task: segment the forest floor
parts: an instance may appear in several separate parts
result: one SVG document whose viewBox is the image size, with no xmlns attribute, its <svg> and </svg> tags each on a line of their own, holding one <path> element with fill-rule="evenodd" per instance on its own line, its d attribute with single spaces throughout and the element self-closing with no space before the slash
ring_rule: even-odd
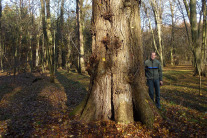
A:
<svg viewBox="0 0 207 138">
<path fill-rule="evenodd" d="M 41 136 L 46 137 L 122 137 L 201 137 L 207 137 L 207 78 L 202 77 L 202 96 L 199 95 L 199 78 L 194 76 L 193 75 L 192 67 L 188 66 L 177 66 L 175 67 L 168 67 L 164 68 L 163 73 L 164 84 L 161 88 L 161 102 L 162 108 L 160 111 L 163 118 L 163 122 L 156 122 L 153 129 L 148 129 L 139 122 L 138 122 L 124 126 L 116 124 L 112 121 L 106 122 L 93 122 L 89 124 L 85 124 L 73 118 L 69 117 L 69 113 L 82 101 L 87 94 L 87 91 L 89 83 L 89 76 L 80 75 L 72 71 L 68 73 L 64 70 L 59 70 L 56 74 L 55 83 L 50 83 L 49 80 L 48 74 L 41 75 L 37 73 L 26 73 L 17 75 L 14 81 L 14 77 L 5 73 L 0 73 L 0 137 L 37 137 Z"/>
</svg>

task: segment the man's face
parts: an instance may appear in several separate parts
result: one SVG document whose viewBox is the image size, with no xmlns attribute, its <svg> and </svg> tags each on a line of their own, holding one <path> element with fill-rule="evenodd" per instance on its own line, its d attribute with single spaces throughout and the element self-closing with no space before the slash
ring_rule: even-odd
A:
<svg viewBox="0 0 207 138">
<path fill-rule="evenodd" d="M 152 53 L 151 55 L 151 59 L 154 60 L 156 57 L 156 53 Z"/>
</svg>

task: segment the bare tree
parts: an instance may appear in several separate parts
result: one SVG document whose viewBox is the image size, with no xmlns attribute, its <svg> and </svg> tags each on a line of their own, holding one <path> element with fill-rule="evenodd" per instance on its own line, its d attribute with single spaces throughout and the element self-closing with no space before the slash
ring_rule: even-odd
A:
<svg viewBox="0 0 207 138">
<path fill-rule="evenodd" d="M 162 1 L 160 0 L 150 0 L 150 4 L 152 8 L 154 15 L 155 22 L 157 29 L 158 40 L 159 48 L 156 52 L 157 52 L 160 57 L 161 63 L 163 67 L 164 65 L 164 54 L 163 56 L 164 50 L 164 46 L 162 42 Z"/>
<path fill-rule="evenodd" d="M 82 14 L 83 0 L 76 0 L 76 6 L 77 22 L 77 29 L 78 41 L 79 55 L 78 62 L 79 66 L 78 64 L 78 69 L 79 73 L 83 73 L 85 72 L 85 68 L 84 53 L 84 48 L 83 33 L 83 18 Z"/>
<path fill-rule="evenodd" d="M 1 56 L 0 54 L 1 58 L 1 64 L 0 62 L 1 65 L 1 69 L 3 73 L 3 51 L 2 38 L 1 24 L 2 10 L 2 0 L 0 0 L 0 50 L 1 54 L 0 52 Z"/>
</svg>

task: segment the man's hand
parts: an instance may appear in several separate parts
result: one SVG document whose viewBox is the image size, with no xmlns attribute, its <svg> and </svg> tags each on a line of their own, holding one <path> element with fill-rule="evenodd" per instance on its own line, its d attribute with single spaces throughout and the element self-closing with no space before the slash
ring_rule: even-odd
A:
<svg viewBox="0 0 207 138">
<path fill-rule="evenodd" d="M 163 85 L 163 81 L 160 81 L 160 85 L 162 86 Z"/>
</svg>

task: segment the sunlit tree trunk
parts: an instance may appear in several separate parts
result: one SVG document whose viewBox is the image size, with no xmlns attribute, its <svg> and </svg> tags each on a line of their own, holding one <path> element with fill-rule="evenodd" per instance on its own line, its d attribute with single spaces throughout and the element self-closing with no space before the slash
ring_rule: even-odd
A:
<svg viewBox="0 0 207 138">
<path fill-rule="evenodd" d="M 175 25 L 174 20 L 174 6 L 172 1 L 170 1 L 170 7 L 172 19 L 172 31 L 170 32 L 172 32 L 171 36 L 172 34 L 171 39 L 171 65 L 175 65 L 174 57 L 175 53 L 175 49 L 174 36 L 175 32 L 174 34 L 175 31 L 174 30 Z"/>
<path fill-rule="evenodd" d="M 28 55 L 29 53 L 29 58 L 30 72 L 34 71 L 33 70 L 33 43 L 32 45 L 33 41 L 33 36 L 31 31 L 30 33 L 30 29 L 28 33 L 29 37 L 29 48 Z M 33 14 L 31 10 L 30 1 L 30 0 L 29 1 L 29 17 L 31 21 L 31 25 L 33 26 Z"/>
<path fill-rule="evenodd" d="M 45 67 L 45 62 L 46 58 L 45 55 L 46 57 L 45 50 L 45 37 L 47 37 L 46 27 L 45 16 L 45 1 L 44 0 L 40 0 L 41 2 L 41 9 L 42 23 L 43 33 L 42 37 L 43 35 L 42 42 L 42 70 L 44 73 Z"/>
<path fill-rule="evenodd" d="M 13 64 L 14 62 L 13 67 L 13 71 L 14 81 L 16 76 L 17 70 L 17 60 L 18 56 L 17 58 L 18 48 L 17 50 L 18 43 L 18 39 L 17 38 L 14 38 L 13 45 L 13 62 L 14 60 Z M 15 35 L 13 36 L 15 37 Z M 17 45 L 16 46 L 16 44 L 17 44 Z"/>
<path fill-rule="evenodd" d="M 35 61 L 36 59 L 35 64 L 36 68 L 39 64 L 40 59 L 39 55 L 40 43 L 40 31 L 39 27 L 40 23 L 38 23 L 38 29 L 37 40 L 37 44 L 35 54 L 36 56 Z"/>
<path fill-rule="evenodd" d="M 37 40 L 37 44 L 35 54 L 36 56 L 35 61 L 36 59 L 35 63 L 36 68 L 39 64 L 40 62 L 40 34 L 41 36 L 40 31 L 41 17 L 41 9 L 40 11 L 40 18 L 38 22 L 38 27 L 37 25 L 38 29 Z M 42 58 L 42 57 L 41 56 L 41 58 Z"/>
<path fill-rule="evenodd" d="M 41 35 L 43 36 L 42 39 L 42 49 L 41 53 L 42 51 L 41 58 L 42 71 L 44 74 L 45 70 L 45 61 L 46 57 L 45 50 L 45 40 L 44 33 Z"/>
<path fill-rule="evenodd" d="M 150 106 L 152 103 L 147 92 L 145 83 L 145 79 L 142 44 L 141 39 L 141 30 L 139 8 L 139 3 L 135 0 L 128 1 L 116 0 L 105 1 L 93 0 L 92 37 L 92 51 L 93 53 L 90 59 L 90 66 L 87 70 L 91 76 L 89 92 L 89 95 L 82 107 L 80 111 L 81 116 L 81 120 L 88 122 L 95 120 L 114 120 L 118 123 L 127 124 L 133 122 L 135 117 L 139 117 L 142 122 L 148 126 L 152 126 L 154 118 L 154 114 L 152 109 Z"/>
<path fill-rule="evenodd" d="M 50 7 L 50 0 L 46 0 L 46 4 L 47 18 L 47 22 L 46 20 L 47 25 L 46 29 L 47 35 L 46 42 L 47 42 L 46 46 L 48 47 L 46 49 L 47 53 L 48 63 L 50 74 L 50 81 L 53 82 L 54 82 L 54 68 L 55 70 L 53 62 L 54 60 L 53 61 L 54 57 L 54 49 L 52 44 L 53 40 L 51 32 L 51 22 Z"/>
<path fill-rule="evenodd" d="M 145 11 L 145 13 L 148 19 L 149 25 L 149 29 L 151 30 L 152 38 L 153 43 L 155 51 L 158 55 L 159 57 L 160 55 L 160 53 L 157 46 L 154 32 L 152 27 L 150 18 L 148 14 L 148 10 L 145 5 L 145 3 L 142 3 L 142 5 Z"/>
<path fill-rule="evenodd" d="M 161 64 L 163 67 L 164 65 L 164 54 L 163 56 L 164 50 L 164 46 L 162 42 L 162 13 L 161 8 L 162 4 L 161 6 L 161 2 L 160 0 L 158 4 L 157 1 L 153 0 L 151 0 L 150 3 L 151 4 L 154 15 L 155 22 L 157 29 L 158 40 L 159 48 L 158 47 L 159 53 Z"/>
<path fill-rule="evenodd" d="M 197 19 L 196 4 L 196 0 L 190 0 L 190 15 L 191 31 L 192 40 L 193 50 L 194 57 L 195 61 L 194 59 L 195 63 L 195 74 L 200 74 L 201 72 L 201 47 L 198 42 L 198 28 Z"/>
<path fill-rule="evenodd" d="M 68 72 L 70 71 L 70 67 L 71 63 L 70 64 L 71 60 L 70 62 L 71 50 L 71 45 L 70 38 L 70 34 L 69 34 L 67 39 L 68 39 L 67 51 L 66 60 L 66 68 Z"/>
<path fill-rule="evenodd" d="M 1 66 L 1 71 L 3 72 L 4 71 L 3 68 L 3 50 L 4 52 L 2 41 L 2 33 L 1 24 L 2 10 L 2 0 L 0 0 L 0 52 L 1 56 L 0 54 L 1 58 L 1 64 L 0 62 Z"/>
<path fill-rule="evenodd" d="M 83 0 L 76 0 L 76 9 L 77 19 L 77 23 L 78 39 L 79 55 L 78 61 L 79 65 L 79 70 L 78 68 L 79 73 L 83 73 L 85 72 L 85 68 L 84 53 L 84 47 L 83 32 L 83 23 L 82 14 Z"/>
<path fill-rule="evenodd" d="M 206 23 L 207 25 L 206 18 L 206 11 L 207 13 L 206 6 L 206 0 L 202 0 L 203 8 L 203 22 L 202 37 L 202 52 L 201 50 L 202 54 L 202 62 L 201 69 L 202 73 L 200 73 L 204 76 L 206 76 L 206 72 L 205 65 L 206 61 L 204 60 L 206 60 L 206 56 L 205 52 L 207 51 L 205 51 L 206 45 L 207 34 L 207 30 Z"/>
<path fill-rule="evenodd" d="M 44 2 L 44 0 L 41 0 L 42 14 L 42 20 L 43 32 L 45 40 L 46 46 L 46 56 L 47 60 L 50 73 L 50 81 L 53 82 L 54 82 L 54 68 L 55 70 L 53 62 L 54 56 L 54 51 L 52 43 L 53 42 L 52 40 L 51 27 L 51 23 L 50 6 L 50 0 L 47 0 Z M 45 3 L 46 1 L 46 6 L 47 16 L 47 20 L 45 23 Z"/>
<path fill-rule="evenodd" d="M 194 59 L 193 57 L 194 73 L 194 75 L 201 75 L 203 61 L 202 58 L 201 45 L 199 43 L 199 35 L 200 31 L 198 29 L 197 17 L 196 4 L 196 0 L 190 0 L 190 4 L 189 2 L 188 4 L 186 0 L 183 0 L 186 10 L 187 13 L 190 21 L 191 27 L 191 38 L 190 42 L 193 55 Z"/>
</svg>

